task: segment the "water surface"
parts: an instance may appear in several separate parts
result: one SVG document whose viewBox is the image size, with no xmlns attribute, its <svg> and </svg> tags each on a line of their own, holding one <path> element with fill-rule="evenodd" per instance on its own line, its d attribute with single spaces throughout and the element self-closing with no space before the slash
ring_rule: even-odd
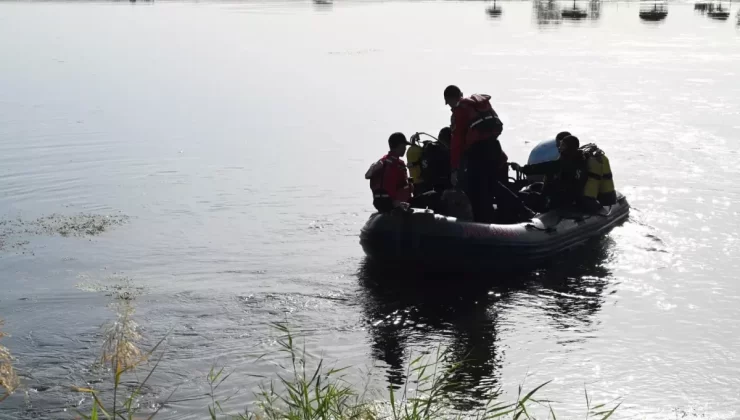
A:
<svg viewBox="0 0 740 420">
<path fill-rule="evenodd" d="M 0 315 L 12 337 L 2 340 L 15 356 L 26 389 L 2 404 L 0 418 L 70 418 L 75 406 L 87 407 L 90 401 L 68 389 L 101 378 L 91 365 L 100 352 L 100 324 L 113 318 L 106 295 L 87 286 L 132 282 L 145 288 L 134 313 L 148 346 L 171 330 L 167 355 L 142 403 L 160 404 L 175 386 L 179 390 L 162 412 L 164 418 L 203 418 L 205 375 L 214 362 L 237 370 L 226 386 L 249 393 L 259 381 L 246 375 L 273 373 L 270 358 L 255 362 L 253 355 L 276 349 L 270 322 L 287 320 L 311 350 L 339 363 L 369 368 L 372 390 L 402 382 L 410 354 L 448 346 L 456 359 L 473 359 L 458 376 L 470 392 L 457 396 L 458 407 L 471 407 L 500 387 L 508 399 L 524 381 L 526 387 L 553 380 L 544 393 L 566 418 L 584 413 L 583 387 L 600 402 L 622 396 L 621 418 L 733 418 L 740 409 L 740 340 L 736 320 L 740 314 L 738 207 L 740 199 L 737 134 L 740 129 L 740 37 L 735 8 L 727 21 L 712 20 L 686 4 L 669 4 L 665 21 L 641 20 L 637 3 L 579 3 L 589 16 L 577 22 L 560 17 L 573 3 L 498 2 L 500 15 L 483 2 L 252 2 L 236 3 L 0 3 L 0 177 L 0 215 L 17 223 L 2 232 Z M 392 272 L 365 262 L 357 235 L 372 209 L 363 172 L 383 152 L 390 132 L 436 131 L 450 119 L 441 90 L 452 82 L 468 93 L 490 93 L 506 128 L 501 140 L 511 160 L 523 162 L 535 143 L 565 129 L 608 151 L 618 186 L 634 206 L 630 220 L 605 237 L 547 267 L 514 275 L 429 275 Z M 68 236 L 22 228 L 51 215 L 125 219 L 97 235 Z M 237 410 L 250 398 L 229 402 Z"/>
</svg>

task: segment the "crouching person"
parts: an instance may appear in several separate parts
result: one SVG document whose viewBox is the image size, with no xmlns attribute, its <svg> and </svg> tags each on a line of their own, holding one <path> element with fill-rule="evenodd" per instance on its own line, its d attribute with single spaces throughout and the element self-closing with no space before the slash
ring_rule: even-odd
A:
<svg viewBox="0 0 740 420">
<path fill-rule="evenodd" d="M 408 209 L 413 187 L 409 182 L 407 168 L 401 157 L 405 154 L 408 143 L 405 136 L 399 132 L 395 132 L 388 138 L 389 152 L 369 168 L 364 177 L 369 180 L 373 196 L 373 204 L 379 212 L 389 212 L 396 208 Z"/>
</svg>

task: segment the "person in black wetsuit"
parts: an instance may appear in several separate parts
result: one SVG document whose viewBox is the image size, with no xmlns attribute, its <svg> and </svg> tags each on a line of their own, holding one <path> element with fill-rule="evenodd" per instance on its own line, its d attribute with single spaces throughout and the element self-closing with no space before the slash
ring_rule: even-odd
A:
<svg viewBox="0 0 740 420">
<path fill-rule="evenodd" d="M 451 132 L 449 127 L 444 127 L 439 131 L 437 142 L 424 142 L 418 164 L 420 168 L 420 177 L 424 180 L 420 189 L 421 193 L 414 196 L 411 202 L 411 207 L 422 208 L 429 208 L 440 214 L 444 214 L 443 207 L 440 202 L 443 193 L 451 187 L 450 180 L 450 144 Z"/>
<path fill-rule="evenodd" d="M 527 175 L 533 174 L 546 175 L 546 180 L 541 192 L 531 191 L 522 195 L 527 205 L 541 211 L 573 206 L 579 210 L 587 212 L 599 211 L 601 204 L 596 200 L 584 196 L 584 189 L 589 176 L 588 165 L 588 158 L 584 152 L 579 149 L 581 143 L 577 137 L 569 135 L 563 137 L 559 143 L 560 158 L 557 160 L 522 166 L 515 163 L 510 164 L 514 170 L 518 170 Z"/>
</svg>

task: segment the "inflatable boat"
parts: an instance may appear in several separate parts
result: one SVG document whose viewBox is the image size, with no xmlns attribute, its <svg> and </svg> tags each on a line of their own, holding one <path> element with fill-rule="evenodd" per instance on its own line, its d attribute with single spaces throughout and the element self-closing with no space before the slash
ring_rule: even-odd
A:
<svg viewBox="0 0 740 420">
<path fill-rule="evenodd" d="M 582 245 L 590 239 L 603 234 L 628 218 L 630 206 L 626 198 L 619 193 L 616 205 L 602 208 L 598 213 L 588 214 L 558 209 L 541 214 L 530 220 L 516 224 L 486 224 L 463 221 L 435 213 L 428 209 L 411 209 L 407 212 L 376 213 L 371 216 L 361 231 L 360 242 L 366 255 L 372 259 L 389 262 L 417 263 L 427 267 L 486 267 L 507 268 L 528 267 L 544 261 L 560 253 Z"/>
</svg>

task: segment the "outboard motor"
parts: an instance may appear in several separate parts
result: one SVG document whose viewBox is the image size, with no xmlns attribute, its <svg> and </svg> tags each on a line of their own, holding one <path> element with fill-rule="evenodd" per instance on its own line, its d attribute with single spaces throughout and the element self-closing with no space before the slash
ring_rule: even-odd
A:
<svg viewBox="0 0 740 420">
<path fill-rule="evenodd" d="M 530 153 L 527 163 L 528 165 L 557 160 L 559 157 L 559 153 L 555 139 L 551 139 L 542 141 L 535 146 Z M 532 175 L 527 177 L 528 180 L 535 182 L 542 182 L 544 177 L 540 175 Z"/>
</svg>

